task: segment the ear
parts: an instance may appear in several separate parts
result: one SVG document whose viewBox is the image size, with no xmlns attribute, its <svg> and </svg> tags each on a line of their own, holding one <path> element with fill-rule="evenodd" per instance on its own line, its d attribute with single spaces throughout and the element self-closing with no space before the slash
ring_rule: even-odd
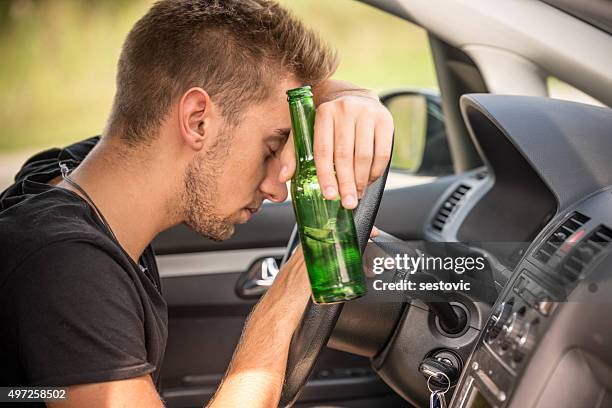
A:
<svg viewBox="0 0 612 408">
<path fill-rule="evenodd" d="M 210 113 L 212 106 L 212 102 L 206 91 L 198 87 L 194 87 L 185 92 L 180 100 L 178 109 L 179 117 L 179 128 L 182 139 L 191 148 L 198 151 L 202 149 L 207 135 L 207 129 Z"/>
</svg>

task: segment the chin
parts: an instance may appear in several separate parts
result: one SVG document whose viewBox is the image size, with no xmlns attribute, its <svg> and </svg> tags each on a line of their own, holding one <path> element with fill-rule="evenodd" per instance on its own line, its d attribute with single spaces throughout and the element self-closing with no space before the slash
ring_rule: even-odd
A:
<svg viewBox="0 0 612 408">
<path fill-rule="evenodd" d="M 206 237 L 213 241 L 217 242 L 221 242 L 225 241 L 229 239 L 233 236 L 234 232 L 233 228 L 232 231 L 229 233 L 225 235 L 219 236 L 211 236 L 209 235 Z"/>
<path fill-rule="evenodd" d="M 213 240 L 220 241 L 224 241 L 229 239 L 234 235 L 235 231 L 235 227 L 234 223 L 228 223 L 216 232 L 216 236 Z"/>
<path fill-rule="evenodd" d="M 234 235 L 235 229 L 234 224 L 229 222 L 217 223 L 213 225 L 207 223 L 205 224 L 194 223 L 190 222 L 185 223 L 193 230 L 199 234 L 214 241 L 219 242 L 224 241 L 230 239 Z"/>
</svg>

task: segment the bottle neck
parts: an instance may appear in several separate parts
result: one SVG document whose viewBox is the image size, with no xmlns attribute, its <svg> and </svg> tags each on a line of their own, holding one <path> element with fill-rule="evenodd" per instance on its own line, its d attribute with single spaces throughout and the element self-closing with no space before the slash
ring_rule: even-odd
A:
<svg viewBox="0 0 612 408">
<path fill-rule="evenodd" d="M 297 166 L 296 173 L 304 164 L 313 163 L 314 159 L 313 150 L 313 140 L 315 113 L 316 113 L 312 97 L 297 98 L 289 101 L 289 105 L 291 117 L 293 136 L 296 155 L 296 160 Z"/>
</svg>

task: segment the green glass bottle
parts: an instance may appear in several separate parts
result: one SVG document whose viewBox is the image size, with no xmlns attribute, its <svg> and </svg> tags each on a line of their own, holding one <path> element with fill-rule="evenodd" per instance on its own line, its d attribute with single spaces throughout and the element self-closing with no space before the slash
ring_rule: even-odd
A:
<svg viewBox="0 0 612 408">
<path fill-rule="evenodd" d="M 342 207 L 340 199 L 326 200 L 323 195 L 317 178 L 313 154 L 313 141 L 315 109 L 310 85 L 287 91 L 295 147 L 297 167 L 291 182 L 292 201 L 311 285 L 313 301 L 319 304 L 346 301 L 362 296 L 366 291 L 362 267 L 362 263 L 352 211 Z"/>
</svg>

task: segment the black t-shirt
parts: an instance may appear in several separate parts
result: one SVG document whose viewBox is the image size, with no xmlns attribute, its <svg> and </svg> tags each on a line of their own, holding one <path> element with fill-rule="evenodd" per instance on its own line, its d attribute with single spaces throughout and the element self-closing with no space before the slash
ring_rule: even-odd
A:
<svg viewBox="0 0 612 408">
<path fill-rule="evenodd" d="M 150 374 L 157 385 L 167 337 L 167 309 L 160 290 L 160 281 L 152 248 L 148 246 L 140 260 L 140 265 L 135 263 L 112 237 L 108 230 L 85 200 L 68 190 L 44 184 L 60 174 L 58 162 L 62 161 L 73 167 L 87 154 L 98 139 L 90 139 L 62 150 L 54 149 L 33 157 L 16 177 L 17 182 L 0 196 L 0 386 L 62 386 L 124 379 Z"/>
</svg>

